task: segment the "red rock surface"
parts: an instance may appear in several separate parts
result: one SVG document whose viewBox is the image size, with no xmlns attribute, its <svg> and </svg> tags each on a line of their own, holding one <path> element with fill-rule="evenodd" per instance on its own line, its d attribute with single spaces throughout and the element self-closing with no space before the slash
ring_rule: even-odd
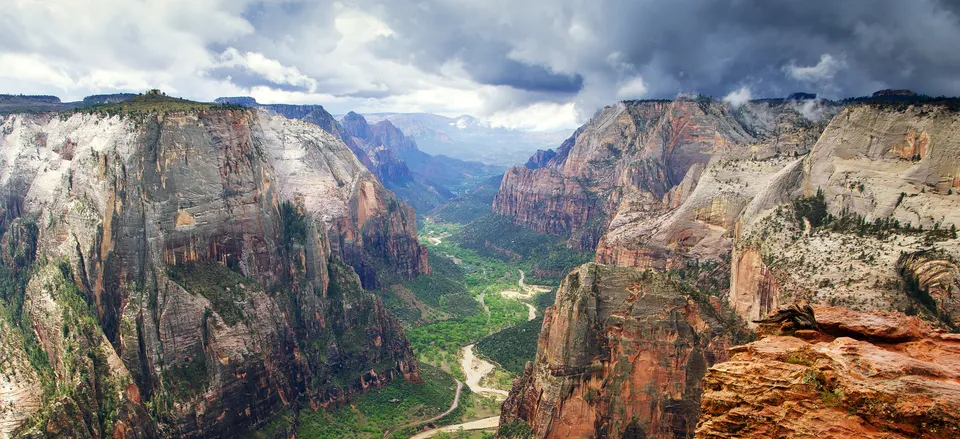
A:
<svg viewBox="0 0 960 439">
<path fill-rule="evenodd" d="M 735 348 L 731 360 L 711 366 L 703 381 L 702 412 L 695 435 L 699 438 L 954 438 L 960 436 L 960 337 L 935 331 L 928 323 L 899 313 L 857 312 L 838 307 L 814 307 L 821 333 L 766 336 L 755 342 Z M 803 340 L 800 335 L 811 336 L 811 340 Z"/>
<path fill-rule="evenodd" d="M 729 341 L 720 334 L 720 325 L 710 317 L 710 311 L 695 304 L 678 284 L 659 274 L 646 274 L 631 268 L 598 265 L 590 263 L 569 274 L 558 291 L 556 305 L 546 312 L 535 362 L 528 366 L 503 405 L 501 424 L 527 423 L 536 438 L 646 437 L 651 438 L 691 437 L 697 419 L 702 376 L 709 365 L 724 359 Z"/>
<path fill-rule="evenodd" d="M 570 237 L 569 245 L 582 249 L 598 248 L 598 262 L 639 267 L 660 267 L 673 251 L 682 259 L 687 250 L 701 240 L 711 238 L 710 227 L 729 227 L 757 187 L 744 191 L 738 176 L 733 176 L 739 186 L 730 188 L 712 204 L 707 200 L 700 200 L 681 215 L 685 219 L 664 233 L 653 229 L 653 222 L 678 209 L 695 190 L 706 166 L 718 158 L 739 159 L 788 156 L 806 152 L 814 142 L 820 126 L 802 117 L 792 103 L 754 103 L 736 108 L 708 99 L 681 98 L 673 101 L 627 101 L 605 108 L 554 151 L 540 151 L 523 167 L 512 168 L 506 173 L 494 203 L 494 211 L 514 218 L 516 222 L 540 232 Z M 602 235 L 615 226 L 652 233 L 635 233 L 599 241 Z M 696 221 L 702 223 L 698 228 L 689 224 Z M 651 237 L 660 241 L 650 244 Z"/>
</svg>

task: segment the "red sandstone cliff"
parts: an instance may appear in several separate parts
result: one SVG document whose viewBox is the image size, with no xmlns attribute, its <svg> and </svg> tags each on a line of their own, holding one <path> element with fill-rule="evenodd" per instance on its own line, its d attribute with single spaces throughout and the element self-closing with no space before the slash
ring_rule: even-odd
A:
<svg viewBox="0 0 960 439">
<path fill-rule="evenodd" d="M 681 98 L 674 101 L 627 101 L 604 109 L 556 150 L 555 154 L 539 153 L 524 167 L 511 168 L 506 174 L 494 203 L 494 211 L 514 218 L 516 222 L 543 233 L 571 236 L 570 244 L 581 249 L 593 249 L 609 225 L 628 222 L 635 226 L 653 220 L 678 207 L 695 189 L 705 166 L 717 157 L 735 159 L 791 155 L 808 150 L 817 131 L 805 132 L 800 128 L 812 124 L 801 115 L 796 102 L 754 103 L 737 108 L 706 98 Z M 631 236 L 603 240 L 597 261 L 641 266 L 658 257 L 670 243 L 643 248 L 643 237 Z M 729 203 L 715 207 L 709 221 L 728 222 L 746 202 L 734 196 Z M 683 241 L 683 237 L 674 237 L 672 243 Z"/>
<path fill-rule="evenodd" d="M 556 304 L 547 311 L 539 340 L 536 359 L 516 382 L 502 409 L 501 425 L 528 425 L 536 438 L 662 437 L 692 437 L 699 410 L 700 381 L 708 366 L 724 359 L 729 340 L 722 332 L 722 325 L 711 317 L 715 309 L 706 310 L 691 300 L 681 285 L 660 274 L 643 273 L 631 268 L 607 266 L 590 263 L 580 267 L 565 278 L 557 293 Z"/>
</svg>

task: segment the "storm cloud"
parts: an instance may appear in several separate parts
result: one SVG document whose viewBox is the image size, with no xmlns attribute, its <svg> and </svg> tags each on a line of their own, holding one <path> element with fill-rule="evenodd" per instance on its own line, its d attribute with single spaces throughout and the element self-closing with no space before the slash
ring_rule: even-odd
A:
<svg viewBox="0 0 960 439">
<path fill-rule="evenodd" d="M 335 111 L 427 111 L 447 114 L 470 113 L 507 125 L 538 129 L 577 124 L 606 104 L 629 98 L 669 98 L 681 93 L 698 93 L 738 101 L 748 97 L 778 97 L 803 90 L 831 98 L 865 95 L 882 88 L 905 88 L 932 95 L 960 95 L 960 2 L 945 0 L 750 0 L 563 0 L 518 2 L 514 0 L 269 1 L 179 0 L 160 2 L 130 2 L 123 0 L 28 1 L 0 0 L 0 92 L 57 94 L 66 97 L 158 87 L 191 98 L 208 100 L 224 94 L 250 94 L 265 102 L 321 103 Z"/>
</svg>

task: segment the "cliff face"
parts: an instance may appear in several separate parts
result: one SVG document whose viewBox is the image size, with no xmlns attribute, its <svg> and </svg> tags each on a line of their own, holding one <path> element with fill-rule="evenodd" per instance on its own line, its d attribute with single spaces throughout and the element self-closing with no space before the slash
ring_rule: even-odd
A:
<svg viewBox="0 0 960 439">
<path fill-rule="evenodd" d="M 642 273 L 634 269 L 591 264 L 579 267 L 563 281 L 557 293 L 555 305 L 547 310 L 534 363 L 529 364 L 504 403 L 501 420 L 502 425 L 528 424 L 537 438 L 662 437 L 692 437 L 697 420 L 702 378 L 708 366 L 724 360 L 729 338 L 722 336 L 722 326 L 688 297 L 680 285 L 661 274 Z"/>
<path fill-rule="evenodd" d="M 0 129 L 0 184 L 4 198 L 0 229 L 11 253 L 0 259 L 5 285 L 13 285 L 3 300 L 12 313 L 3 316 L 3 349 L 19 360 L 4 363 L 4 374 L 17 376 L 4 398 L 0 432 L 78 437 L 232 437 L 266 421 L 273 413 L 300 400 L 316 406 L 343 402 L 352 394 L 399 377 L 419 379 L 412 353 L 399 326 L 376 298 L 360 289 L 389 279 L 410 278 L 428 270 L 425 251 L 417 243 L 413 213 L 395 201 L 337 138 L 313 125 L 253 111 L 212 109 L 207 110 L 137 113 L 111 117 L 86 114 L 6 117 Z M 22 424 L 32 414 L 39 422 Z M 342 261 L 354 265 L 360 279 Z"/>
<path fill-rule="evenodd" d="M 426 213 L 454 195 L 444 186 L 461 184 L 468 176 L 458 168 L 469 168 L 473 165 L 482 165 L 448 159 L 456 163 L 443 163 L 439 173 L 435 168 L 423 173 L 420 166 L 414 166 L 409 162 L 433 161 L 433 157 L 419 151 L 413 137 L 408 137 L 388 120 L 382 120 L 372 125 L 362 116 L 353 112 L 347 113 L 341 122 L 319 105 L 260 104 L 250 97 L 217 98 L 218 103 L 241 105 L 265 110 L 290 118 L 303 120 L 314 124 L 343 141 L 373 175 L 399 199 L 409 204 L 418 212 Z M 444 171 L 453 178 L 453 182 L 433 178 Z"/>
<path fill-rule="evenodd" d="M 736 108 L 705 98 L 685 98 L 672 101 L 629 101 L 605 108 L 556 150 L 536 154 L 525 167 L 516 167 L 508 171 L 494 204 L 494 211 L 515 218 L 516 222 L 543 233 L 571 236 L 570 246 L 592 250 L 600 241 L 598 261 L 643 267 L 662 257 L 667 249 L 718 237 L 708 227 L 730 223 L 739 210 L 772 174 L 775 166 L 752 166 L 748 169 L 722 168 L 718 165 L 724 161 L 790 156 L 808 151 L 819 131 L 816 124 L 803 117 L 801 104 L 794 101 L 754 102 Z M 694 194 L 702 175 L 709 166 L 711 183 L 668 224 L 663 224 L 665 214 L 675 210 Z M 663 241 L 648 243 L 646 238 L 654 235 Z M 744 191 L 751 181 L 759 185 Z M 695 235 L 694 239 L 677 234 Z"/>
<path fill-rule="evenodd" d="M 953 438 L 960 434 L 960 360 L 960 336 L 938 332 L 922 321 L 896 313 L 860 313 L 837 307 L 814 307 L 821 332 L 807 331 L 802 334 L 780 334 L 775 331 L 758 341 L 735 348 L 731 360 L 712 366 L 703 380 L 702 414 L 696 432 L 698 438 L 909 438 Z"/>
<path fill-rule="evenodd" d="M 957 327 L 957 302 L 952 270 L 960 253 L 960 244 L 955 231 L 960 222 L 960 200 L 957 177 L 960 166 L 960 115 L 948 107 L 933 103 L 921 105 L 860 105 L 849 107 L 832 119 L 809 155 L 789 165 L 767 183 L 746 207 L 734 228 L 730 301 L 746 319 L 754 319 L 796 298 L 805 298 L 814 303 L 841 305 L 864 310 L 899 310 L 915 314 L 946 327 Z M 907 261 L 900 255 L 927 255 Z"/>
<path fill-rule="evenodd" d="M 342 131 L 341 136 L 347 144 L 361 160 L 378 178 L 382 182 L 396 184 L 408 183 L 412 178 L 410 171 L 400 156 L 400 152 L 417 147 L 407 138 L 387 120 L 371 127 L 363 117 L 351 111 L 341 121 Z"/>
</svg>

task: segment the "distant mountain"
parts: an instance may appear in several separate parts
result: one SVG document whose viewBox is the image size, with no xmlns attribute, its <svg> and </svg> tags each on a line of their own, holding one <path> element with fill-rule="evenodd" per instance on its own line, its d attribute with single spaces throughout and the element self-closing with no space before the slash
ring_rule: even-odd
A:
<svg viewBox="0 0 960 439">
<path fill-rule="evenodd" d="M 38 113 L 62 111 L 88 107 L 97 105 L 114 104 L 134 98 L 140 95 L 133 93 L 120 93 L 116 94 L 104 94 L 85 97 L 82 101 L 68 102 L 62 102 L 59 97 L 46 95 L 18 95 L 0 94 L 0 114 L 27 113 Z"/>
<path fill-rule="evenodd" d="M 523 163 L 539 149 L 548 149 L 560 143 L 570 135 L 573 130 L 565 130 L 545 132 L 533 132 L 493 127 L 481 120 L 468 115 L 453 118 L 427 113 L 377 113 L 363 115 L 371 123 L 387 120 L 400 129 L 408 136 L 413 136 L 422 151 L 435 155 L 443 155 L 464 160 L 471 160 L 493 165 L 507 166 Z"/>
<path fill-rule="evenodd" d="M 480 180 L 502 172 L 505 168 L 440 156 L 434 156 L 420 151 L 414 138 L 407 135 L 388 120 L 382 119 L 372 124 L 362 115 L 351 112 L 337 120 L 320 105 L 259 104 L 251 97 L 217 98 L 216 103 L 232 104 L 265 109 L 290 118 L 301 119 L 318 125 L 326 131 L 341 138 L 360 160 L 385 186 L 396 194 L 398 198 L 410 204 L 419 213 L 427 212 L 454 196 L 454 191 L 467 187 Z"/>
</svg>

